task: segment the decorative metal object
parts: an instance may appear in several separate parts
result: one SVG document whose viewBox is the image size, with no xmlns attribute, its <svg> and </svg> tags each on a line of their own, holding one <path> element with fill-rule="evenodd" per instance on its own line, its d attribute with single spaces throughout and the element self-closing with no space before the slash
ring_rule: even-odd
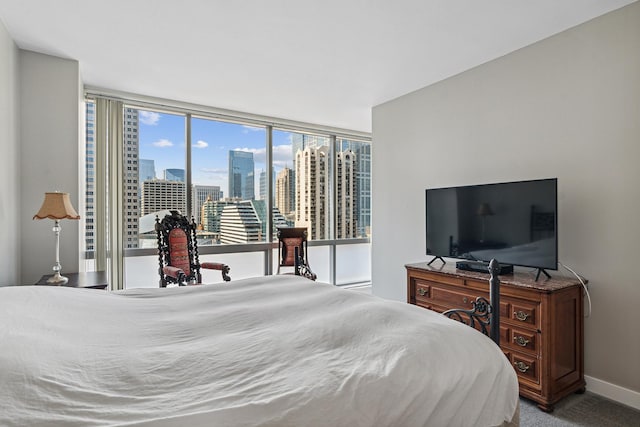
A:
<svg viewBox="0 0 640 427">
<path fill-rule="evenodd" d="M 499 286 L 500 282 L 498 276 L 500 268 L 497 260 L 492 259 L 489 264 L 488 269 L 490 273 L 490 301 L 483 297 L 478 297 L 472 303 L 472 309 L 453 309 L 443 312 L 443 315 L 480 330 L 484 334 L 489 336 L 495 343 L 499 345 L 499 309 L 500 305 L 499 298 Z"/>
</svg>

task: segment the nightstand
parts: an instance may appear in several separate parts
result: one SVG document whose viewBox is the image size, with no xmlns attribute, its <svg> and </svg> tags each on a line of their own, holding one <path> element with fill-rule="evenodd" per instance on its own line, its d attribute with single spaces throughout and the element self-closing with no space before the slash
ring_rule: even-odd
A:
<svg viewBox="0 0 640 427">
<path fill-rule="evenodd" d="M 59 286 L 72 287 L 98 289 L 106 289 L 108 285 L 107 275 L 105 271 L 99 272 L 75 273 L 63 273 L 63 276 L 68 277 L 68 282 L 62 285 L 54 285 L 47 283 L 47 279 L 54 275 L 45 275 L 35 284 L 38 285 Z"/>
</svg>

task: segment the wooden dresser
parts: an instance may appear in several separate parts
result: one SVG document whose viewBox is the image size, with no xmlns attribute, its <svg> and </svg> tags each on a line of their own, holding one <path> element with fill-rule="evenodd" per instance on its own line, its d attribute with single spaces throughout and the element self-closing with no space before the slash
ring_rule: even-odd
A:
<svg viewBox="0 0 640 427">
<path fill-rule="evenodd" d="M 517 372 L 521 396 L 535 401 L 543 411 L 552 411 L 555 403 L 568 394 L 585 391 L 583 351 L 583 293 L 580 281 L 563 278 L 540 279 L 536 282 L 533 274 L 514 273 L 499 276 L 501 281 L 500 300 L 500 347 Z M 451 263 L 429 266 L 425 263 L 407 264 L 407 299 L 409 303 L 440 312 L 453 308 L 470 308 L 477 296 L 489 297 L 489 274 L 459 270 Z"/>
</svg>

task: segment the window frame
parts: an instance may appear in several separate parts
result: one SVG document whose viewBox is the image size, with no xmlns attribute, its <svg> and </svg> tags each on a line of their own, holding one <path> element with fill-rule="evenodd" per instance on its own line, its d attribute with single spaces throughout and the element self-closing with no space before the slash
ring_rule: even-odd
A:
<svg viewBox="0 0 640 427">
<path fill-rule="evenodd" d="M 118 102 L 122 107 L 121 115 L 125 121 L 124 112 L 127 108 L 185 116 L 185 145 L 186 154 L 185 176 L 187 207 L 187 215 L 192 215 L 193 202 L 190 189 L 192 184 L 191 133 L 191 122 L 194 118 L 219 121 L 236 124 L 264 128 L 266 135 L 266 172 L 267 194 L 273 194 L 273 135 L 273 130 L 328 137 L 330 141 L 331 165 L 330 213 L 330 238 L 319 240 L 309 240 L 308 246 L 330 246 L 330 284 L 337 284 L 336 271 L 336 247 L 341 245 L 360 244 L 371 244 L 370 236 L 341 239 L 336 239 L 337 167 L 337 140 L 355 141 L 371 145 L 372 138 L 370 133 L 342 129 L 227 110 L 210 107 L 131 94 L 116 93 L 90 88 L 85 88 L 85 99 L 94 103 L 98 99 L 106 99 Z M 266 242 L 198 246 L 201 255 L 259 252 L 264 253 L 264 275 L 273 275 L 273 254 L 278 245 L 272 234 L 273 218 L 272 207 L 275 202 L 271 196 L 266 198 L 268 219 Z M 157 255 L 157 248 L 121 248 L 120 254 L 123 258 L 115 263 L 121 266 L 127 257 L 151 256 Z M 95 251 L 84 250 L 84 260 L 92 260 L 95 256 Z M 118 181 L 120 192 L 126 187 L 126 179 L 123 174 Z M 352 285 L 360 282 L 348 282 L 339 285 Z M 122 289 L 125 283 L 111 287 Z M 99 244 L 95 242 L 97 236 L 93 236 L 95 246 Z M 85 183 L 81 183 L 86 193 Z M 95 122 L 93 128 L 97 127 Z"/>
</svg>

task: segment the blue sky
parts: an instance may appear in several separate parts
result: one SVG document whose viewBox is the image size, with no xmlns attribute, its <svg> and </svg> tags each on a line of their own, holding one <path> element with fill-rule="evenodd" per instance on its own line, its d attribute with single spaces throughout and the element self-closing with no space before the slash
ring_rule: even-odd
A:
<svg viewBox="0 0 640 427">
<path fill-rule="evenodd" d="M 228 150 L 250 151 L 254 153 L 256 181 L 256 193 L 259 187 L 258 179 L 261 170 L 266 170 L 265 158 L 266 146 L 266 129 L 198 118 L 192 118 L 192 179 L 194 184 L 209 185 L 219 185 L 226 197 L 228 193 Z M 156 176 L 162 178 L 164 169 L 171 168 L 185 169 L 186 152 L 185 147 L 185 136 L 186 118 L 183 116 L 139 110 L 139 158 L 144 159 L 151 159 L 155 160 Z M 275 131 L 273 135 L 273 151 L 274 167 L 277 172 L 284 166 L 292 167 L 291 143 L 288 132 Z"/>
</svg>

